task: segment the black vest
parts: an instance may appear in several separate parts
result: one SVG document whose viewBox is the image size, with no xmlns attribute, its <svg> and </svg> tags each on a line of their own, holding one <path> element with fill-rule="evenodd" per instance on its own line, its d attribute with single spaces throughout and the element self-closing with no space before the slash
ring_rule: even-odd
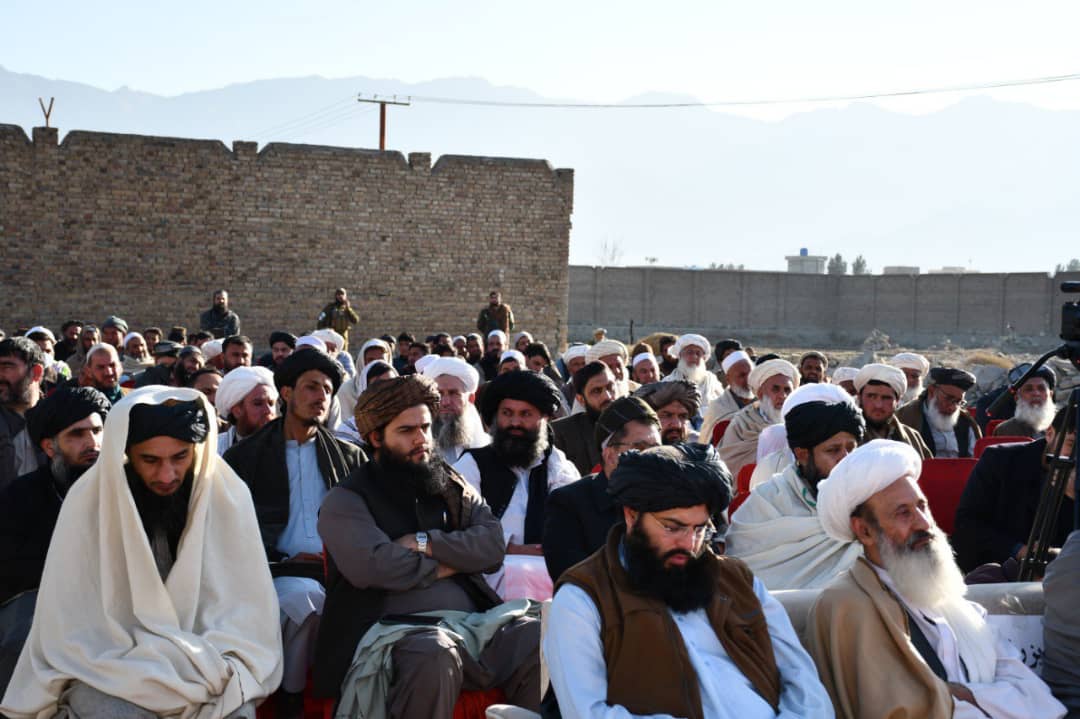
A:
<svg viewBox="0 0 1080 719">
<path fill-rule="evenodd" d="M 493 445 L 468 450 L 475 460 L 480 472 L 481 482 L 481 495 L 496 517 L 501 520 L 508 506 L 517 483 L 517 477 L 509 467 L 496 454 Z M 540 464 L 530 472 L 527 487 L 527 507 L 524 530 L 524 544 L 541 544 L 543 536 L 544 513 L 548 492 L 547 464 L 553 449 L 552 444 L 546 451 Z"/>
<path fill-rule="evenodd" d="M 972 453 L 968 450 L 972 429 L 962 417 L 953 428 L 953 432 L 958 444 L 958 458 L 972 457 Z M 921 434 L 929 450 L 936 455 L 937 450 L 933 438 L 933 432 L 928 420 L 925 415 L 926 409 L 922 407 L 923 415 L 923 422 Z"/>
<path fill-rule="evenodd" d="M 316 644 L 313 675 L 315 696 L 336 698 L 340 695 L 341 685 L 352 662 L 357 645 L 370 627 L 388 613 L 385 606 L 386 591 L 378 588 L 360 589 L 351 584 L 339 571 L 331 554 L 327 551 L 327 593 Z M 390 537 L 399 537 L 423 530 L 457 531 L 457 518 L 442 497 L 425 497 L 419 499 L 399 482 L 382 476 L 374 463 L 365 463 L 338 486 L 361 496 L 379 528 Z M 455 574 L 450 579 L 459 584 L 472 599 L 480 611 L 486 611 L 498 603 L 486 585 L 478 575 Z"/>
</svg>

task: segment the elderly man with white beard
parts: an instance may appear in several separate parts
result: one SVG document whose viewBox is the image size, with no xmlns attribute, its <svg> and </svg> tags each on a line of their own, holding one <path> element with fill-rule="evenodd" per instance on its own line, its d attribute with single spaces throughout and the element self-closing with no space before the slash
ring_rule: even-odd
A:
<svg viewBox="0 0 1080 719">
<path fill-rule="evenodd" d="M 721 365 L 728 384 L 724 391 L 707 404 L 699 434 L 707 442 L 711 442 L 713 432 L 717 424 L 732 417 L 756 398 L 749 387 L 749 376 L 753 366 L 750 356 L 743 350 L 732 351 L 722 360 Z"/>
<path fill-rule="evenodd" d="M 925 357 L 917 353 L 903 352 L 896 355 L 887 363 L 902 370 L 906 378 L 906 390 L 900 398 L 900 403 L 905 404 L 915 399 L 923 392 L 923 380 L 927 375 L 930 369 L 930 363 Z"/>
<path fill-rule="evenodd" d="M 854 719 L 908 716 L 922 719 L 991 717 L 997 719 L 1042 717 L 1060 719 L 1066 711 L 1042 681 L 1021 660 L 1018 651 L 996 636 L 981 607 L 964 599 L 966 588 L 944 535 L 935 523 L 917 481 L 922 461 L 910 445 L 877 439 L 847 456 L 818 487 L 818 513 L 826 533 L 842 542 L 859 541 L 865 555 L 824 590 L 810 612 L 806 640 L 839 718 Z"/>
<path fill-rule="evenodd" d="M 749 374 L 748 383 L 750 388 L 759 399 L 745 407 L 733 416 L 721 442 L 719 452 L 732 474 L 737 477 L 742 467 L 755 462 L 757 457 L 757 444 L 760 433 L 765 427 L 782 422 L 782 409 L 784 401 L 799 385 L 799 373 L 794 365 L 782 359 L 769 359 L 756 366 Z"/>
<path fill-rule="evenodd" d="M 918 431 L 935 458 L 973 457 L 975 443 L 983 434 L 972 416 L 965 411 L 966 406 L 965 393 L 975 385 L 975 376 L 961 369 L 938 367 L 932 369 L 929 374 L 930 384 L 919 398 L 901 407 L 895 414 L 899 420 Z"/>
<path fill-rule="evenodd" d="M 485 431 L 479 414 L 474 403 L 479 381 L 479 372 L 462 359 L 454 357 L 439 357 L 426 365 L 421 373 L 436 383 L 440 396 L 439 410 L 432 420 L 432 432 L 437 450 L 445 462 L 452 465 L 469 449 L 490 445 L 490 435 Z"/>
<path fill-rule="evenodd" d="M 634 356 L 632 361 L 631 376 L 633 380 L 641 385 L 649 384 L 660 380 L 660 368 L 655 356 L 650 352 L 641 352 Z"/>
<path fill-rule="evenodd" d="M 1021 385 L 1016 392 L 1016 407 L 1013 417 L 1005 421 L 994 430 L 994 436 L 1026 437 L 1034 439 L 1042 436 L 1053 420 L 1055 414 L 1054 393 L 1056 382 L 1056 376 L 1051 368 L 1044 366 L 1038 369 L 1035 374 Z"/>
<path fill-rule="evenodd" d="M 586 357 L 586 362 L 601 361 L 608 366 L 615 378 L 617 397 L 626 396 L 638 388 L 639 384 L 629 379 L 627 365 L 629 358 L 629 354 L 625 345 L 617 340 L 609 339 L 602 339 L 587 350 Z M 574 411 L 581 411 L 578 406 L 576 402 Z"/>
<path fill-rule="evenodd" d="M 664 377 L 662 381 L 686 380 L 696 385 L 702 401 L 702 406 L 706 406 L 722 394 L 724 388 L 719 379 L 706 368 L 706 361 L 711 353 L 711 345 L 704 336 L 696 334 L 685 334 L 680 336 L 673 348 L 673 352 L 678 359 L 678 364 L 675 370 Z M 701 427 L 700 421 L 694 421 L 695 427 Z"/>
</svg>

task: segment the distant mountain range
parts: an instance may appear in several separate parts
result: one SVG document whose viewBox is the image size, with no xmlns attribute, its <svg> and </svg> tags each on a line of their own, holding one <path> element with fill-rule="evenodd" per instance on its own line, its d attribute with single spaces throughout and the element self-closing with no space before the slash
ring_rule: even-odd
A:
<svg viewBox="0 0 1080 719">
<path fill-rule="evenodd" d="M 700 266 L 731 263 L 759 270 L 784 270 L 784 257 L 806 247 L 814 255 L 864 256 L 874 272 L 887 265 L 960 266 L 983 271 L 1048 271 L 1080 253 L 1080 115 L 973 97 L 926 116 L 901 115 L 866 103 L 793 115 L 780 122 L 764 122 L 705 109 L 558 109 L 483 107 L 422 102 L 389 109 L 388 147 L 404 151 L 542 158 L 577 172 L 570 261 L 576 264 L 642 264 L 652 257 L 661 265 Z M 377 147 L 377 113 L 374 106 L 355 102 L 356 93 L 527 102 L 575 101 L 542 97 L 526 89 L 495 86 L 476 78 L 450 78 L 415 84 L 361 77 L 330 79 L 315 77 L 266 80 L 168 97 L 123 88 L 112 91 L 0 69 L 0 122 L 30 127 L 44 123 L 36 98 L 57 98 L 51 121 L 62 133 L 76 129 L 221 139 L 228 145 L 236 139 Z M 694 101 L 684 96 L 656 93 L 627 99 L 625 103 Z"/>
</svg>

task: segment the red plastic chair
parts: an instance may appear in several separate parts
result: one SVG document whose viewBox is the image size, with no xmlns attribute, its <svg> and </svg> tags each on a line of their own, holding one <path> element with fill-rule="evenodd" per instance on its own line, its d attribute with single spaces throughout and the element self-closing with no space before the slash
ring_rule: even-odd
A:
<svg viewBox="0 0 1080 719">
<path fill-rule="evenodd" d="M 731 420 L 722 420 L 715 425 L 712 434 L 711 443 L 714 447 L 718 447 L 728 426 L 729 426 Z"/>
<path fill-rule="evenodd" d="M 973 452 L 975 459 L 981 457 L 986 447 L 993 445 L 1011 443 L 1026 443 L 1032 441 L 1031 438 L 1024 436 L 985 436 L 977 440 Z"/>
<path fill-rule="evenodd" d="M 977 461 L 973 458 L 951 458 L 949 459 L 928 459 L 923 461 L 919 484 L 926 497 L 931 512 L 940 528 L 948 535 L 952 534 L 957 507 L 968 478 Z"/>
<path fill-rule="evenodd" d="M 756 464 L 743 465 L 737 476 L 737 483 L 735 496 L 730 503 L 728 510 L 729 518 L 748 497 L 750 493 L 750 481 Z"/>
<path fill-rule="evenodd" d="M 1002 424 L 1006 420 L 996 419 L 988 422 L 984 435 L 988 437 L 993 435 L 997 427 Z"/>
</svg>

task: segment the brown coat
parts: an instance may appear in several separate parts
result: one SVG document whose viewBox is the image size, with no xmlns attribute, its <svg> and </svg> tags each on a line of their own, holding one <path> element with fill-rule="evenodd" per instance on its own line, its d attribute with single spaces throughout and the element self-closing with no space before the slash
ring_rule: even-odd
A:
<svg viewBox="0 0 1080 719">
<path fill-rule="evenodd" d="M 611 529 L 605 546 L 587 559 L 564 572 L 556 587 L 569 583 L 581 587 L 592 599 L 601 615 L 602 639 L 608 681 L 607 704 L 625 707 L 632 715 L 669 714 L 690 719 L 704 719 L 700 692 L 695 672 L 679 630 L 666 606 L 659 600 L 633 593 L 617 553 L 626 527 L 620 524 Z M 717 556 L 707 549 L 707 561 L 714 562 L 718 577 L 717 589 L 706 611 L 719 640 L 731 659 L 760 695 L 776 710 L 779 704 L 780 678 L 764 612 L 753 590 L 753 575 L 742 562 L 731 557 Z"/>
<path fill-rule="evenodd" d="M 953 715 L 954 703 L 947 684 L 937 677 L 911 644 L 906 612 L 894 594 L 884 586 L 866 559 L 861 557 L 850 570 L 839 575 L 821 594 L 810 611 L 806 633 L 807 648 L 814 659 L 821 679 L 829 694 L 839 719 L 947 719 Z"/>
<path fill-rule="evenodd" d="M 477 322 L 477 328 L 485 337 L 493 330 L 498 329 L 509 335 L 515 324 L 512 309 L 508 304 L 502 303 L 493 307 L 489 305 L 485 307 L 480 311 Z M 506 349 L 514 349 L 509 347 Z"/>
<path fill-rule="evenodd" d="M 933 458 L 933 454 L 929 449 L 919 432 L 898 420 L 894 414 L 882 430 L 877 430 L 867 424 L 863 444 L 875 439 L 886 439 L 906 443 L 913 447 L 920 455 L 923 460 Z"/>
<path fill-rule="evenodd" d="M 924 402 L 928 400 L 925 390 L 919 397 L 904 405 L 896 411 L 895 416 L 899 421 L 919 432 L 930 451 L 937 454 L 928 423 L 924 415 Z M 974 452 L 974 442 L 968 442 L 969 432 L 973 434 L 976 441 L 982 437 L 982 431 L 971 415 L 966 410 L 960 412 L 955 431 L 961 450 L 967 443 L 966 452 L 961 451 L 961 457 L 972 457 Z"/>
</svg>

